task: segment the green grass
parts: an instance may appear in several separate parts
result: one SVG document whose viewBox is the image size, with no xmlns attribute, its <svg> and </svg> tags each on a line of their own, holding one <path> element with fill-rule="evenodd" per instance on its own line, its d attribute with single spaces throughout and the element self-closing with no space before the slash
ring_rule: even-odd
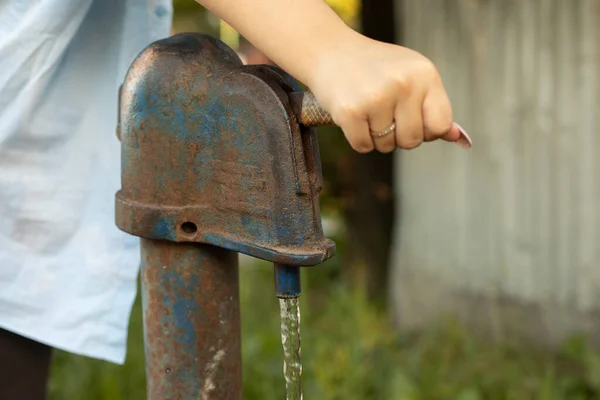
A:
<svg viewBox="0 0 600 400">
<path fill-rule="evenodd" d="M 441 323 L 438 328 L 419 335 L 398 334 L 389 326 L 387 316 L 371 307 L 360 292 L 351 289 L 336 279 L 339 268 L 335 259 L 323 265 L 303 272 L 302 325 L 303 386 L 305 399 L 332 400 L 421 400 L 488 400 L 548 400 L 569 399 L 578 400 L 600 398 L 600 358 L 579 339 L 570 340 L 558 354 L 549 354 L 539 350 L 511 345 L 491 345 L 468 334 L 460 325 L 450 322 Z M 272 269 L 263 262 L 241 271 L 241 295 L 242 303 L 244 398 L 250 400 L 284 400 L 284 386 L 277 300 L 268 294 L 272 289 Z M 127 363 L 123 367 L 59 352 L 55 356 L 50 387 L 50 400 L 129 400 L 144 399 L 145 386 L 140 302 L 136 301 L 132 317 Z"/>
</svg>

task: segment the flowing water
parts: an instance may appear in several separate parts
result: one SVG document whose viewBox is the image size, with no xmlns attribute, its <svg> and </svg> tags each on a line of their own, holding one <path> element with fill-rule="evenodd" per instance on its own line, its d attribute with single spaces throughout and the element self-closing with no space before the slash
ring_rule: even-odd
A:
<svg viewBox="0 0 600 400">
<path fill-rule="evenodd" d="M 286 400 L 302 400 L 301 374 L 302 372 L 301 355 L 300 326 L 300 317 L 299 298 L 291 298 L 287 299 L 279 299 L 280 304 L 281 326 L 281 334 L 284 353 L 284 373 L 286 385 Z"/>
</svg>

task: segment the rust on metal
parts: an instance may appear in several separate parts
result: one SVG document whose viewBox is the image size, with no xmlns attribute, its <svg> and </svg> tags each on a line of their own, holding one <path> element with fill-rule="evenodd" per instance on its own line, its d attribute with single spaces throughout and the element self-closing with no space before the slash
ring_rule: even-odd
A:
<svg viewBox="0 0 600 400">
<path fill-rule="evenodd" d="M 290 102 L 289 93 L 301 91 L 299 85 L 280 69 L 263 66 L 243 66 L 236 53 L 215 38 L 200 34 L 180 34 L 154 43 L 141 53 L 130 67 L 121 90 L 119 129 L 122 147 L 122 187 L 116 198 L 116 221 L 119 228 L 136 236 L 180 242 L 206 243 L 278 263 L 294 265 L 316 265 L 331 257 L 336 245 L 323 235 L 318 199 L 322 181 L 316 134 L 314 130 L 298 123 Z"/>
<path fill-rule="evenodd" d="M 142 239 L 142 267 L 141 271 L 145 345 L 146 353 L 147 393 L 148 400 L 182 399 L 217 400 L 240 400 L 242 396 L 242 387 L 240 315 L 238 288 L 238 266 L 236 253 L 204 244 L 182 243 Z"/>
<path fill-rule="evenodd" d="M 335 243 L 323 236 L 318 198 L 323 185 L 316 131 L 295 102 L 302 89 L 295 80 L 278 68 L 267 66 L 244 66 L 235 52 L 218 40 L 206 35 L 193 33 L 176 35 L 150 44 L 133 62 L 119 91 L 119 111 L 117 135 L 121 142 L 122 186 L 116 197 L 116 224 L 121 230 L 142 238 L 142 283 L 148 390 L 149 400 L 180 399 L 241 400 L 241 369 L 237 251 L 276 263 L 276 288 L 278 296 L 291 297 L 300 296 L 299 267 L 319 264 L 334 255 Z"/>
</svg>

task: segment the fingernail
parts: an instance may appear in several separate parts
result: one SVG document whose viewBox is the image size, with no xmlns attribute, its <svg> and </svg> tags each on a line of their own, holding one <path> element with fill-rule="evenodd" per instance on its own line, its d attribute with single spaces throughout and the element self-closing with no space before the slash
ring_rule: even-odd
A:
<svg viewBox="0 0 600 400">
<path fill-rule="evenodd" d="M 472 146 L 472 141 L 469 135 L 460 125 L 455 122 L 454 124 L 458 129 L 461 135 L 457 141 L 455 143 L 461 147 L 461 148 L 468 149 Z"/>
</svg>

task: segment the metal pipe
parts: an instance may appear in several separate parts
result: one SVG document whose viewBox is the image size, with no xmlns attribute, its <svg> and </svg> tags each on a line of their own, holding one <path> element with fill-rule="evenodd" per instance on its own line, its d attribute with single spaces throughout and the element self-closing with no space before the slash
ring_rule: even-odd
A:
<svg viewBox="0 0 600 400">
<path fill-rule="evenodd" d="M 298 298 L 301 294 L 301 290 L 300 267 L 283 264 L 274 263 L 275 289 L 275 293 L 278 298 Z"/>
<path fill-rule="evenodd" d="M 148 400 L 186 399 L 199 399 L 240 400 L 242 396 L 241 332 L 240 323 L 238 261 L 237 253 L 208 245 L 193 243 L 178 243 L 160 240 L 141 239 L 142 263 L 141 273 Z"/>
</svg>

